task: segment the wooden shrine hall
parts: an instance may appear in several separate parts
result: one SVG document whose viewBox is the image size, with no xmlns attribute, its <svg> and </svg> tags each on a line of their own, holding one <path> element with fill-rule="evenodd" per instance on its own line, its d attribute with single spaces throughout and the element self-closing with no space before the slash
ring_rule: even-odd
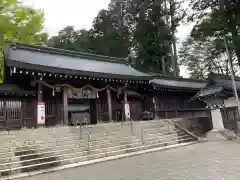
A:
<svg viewBox="0 0 240 180">
<path fill-rule="evenodd" d="M 128 102 L 130 109 L 130 118 L 133 120 L 160 118 L 164 118 L 194 116 L 199 116 L 199 112 L 205 116 L 209 115 L 206 109 L 206 105 L 200 101 L 195 101 L 189 104 L 189 99 L 195 95 L 200 89 L 204 87 L 206 82 L 181 78 L 163 77 L 155 77 L 141 72 L 126 64 L 125 59 L 104 56 L 77 52 L 33 45 L 28 45 L 20 43 L 14 43 L 4 49 L 4 83 L 0 85 L 0 125 L 1 129 L 12 129 L 26 127 L 28 128 L 37 127 L 38 123 L 38 104 L 43 102 L 45 110 L 44 114 L 45 118 L 44 124 L 47 126 L 64 125 L 71 125 L 80 123 L 93 124 L 112 121 L 122 121 L 125 119 L 124 108 L 124 104 Z"/>
</svg>

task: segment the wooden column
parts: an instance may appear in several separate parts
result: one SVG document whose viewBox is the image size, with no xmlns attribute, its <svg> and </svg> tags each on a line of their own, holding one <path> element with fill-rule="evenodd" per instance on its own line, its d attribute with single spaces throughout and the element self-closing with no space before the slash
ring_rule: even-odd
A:
<svg viewBox="0 0 240 180">
<path fill-rule="evenodd" d="M 44 125 L 39 125 L 38 122 L 38 102 L 43 102 L 43 85 L 40 83 L 38 83 L 37 86 L 37 104 L 35 106 L 36 111 L 35 115 L 36 113 L 36 117 L 35 124 L 36 122 L 35 128 L 42 127 L 46 126 Z M 45 112 L 45 125 L 46 123 L 46 111 Z M 46 109 L 46 107 L 44 108 Z"/>
<path fill-rule="evenodd" d="M 108 87 L 107 89 L 107 93 L 108 105 L 108 113 L 109 121 L 113 121 L 112 108 L 112 102 L 111 91 Z"/>
<path fill-rule="evenodd" d="M 63 123 L 64 125 L 68 125 L 68 89 L 66 88 L 64 88 L 62 93 L 63 97 L 62 96 L 63 102 L 63 108 L 62 106 L 63 110 L 62 108 L 63 118 Z"/>
<path fill-rule="evenodd" d="M 97 98 L 96 101 L 96 105 L 97 109 L 96 107 L 97 117 L 97 122 L 99 125 L 100 121 L 100 99 Z"/>
<path fill-rule="evenodd" d="M 42 102 L 43 100 L 43 88 L 41 83 L 38 83 L 38 89 L 37 98 L 38 102 Z"/>
</svg>

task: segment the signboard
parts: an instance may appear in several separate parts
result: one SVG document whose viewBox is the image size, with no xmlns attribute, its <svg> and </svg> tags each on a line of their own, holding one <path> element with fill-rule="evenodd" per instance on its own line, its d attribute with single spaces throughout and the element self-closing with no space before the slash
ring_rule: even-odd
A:
<svg viewBox="0 0 240 180">
<path fill-rule="evenodd" d="M 38 102 L 37 107 L 37 124 L 40 125 L 44 125 L 45 123 L 45 103 L 43 102 Z"/>
<path fill-rule="evenodd" d="M 126 101 L 124 104 L 125 116 L 126 120 L 130 120 L 130 107 L 128 102 Z"/>
<path fill-rule="evenodd" d="M 68 90 L 68 98 L 73 99 L 94 99 L 98 98 L 98 96 L 97 92 L 91 89 L 85 89 L 78 91 Z"/>
</svg>

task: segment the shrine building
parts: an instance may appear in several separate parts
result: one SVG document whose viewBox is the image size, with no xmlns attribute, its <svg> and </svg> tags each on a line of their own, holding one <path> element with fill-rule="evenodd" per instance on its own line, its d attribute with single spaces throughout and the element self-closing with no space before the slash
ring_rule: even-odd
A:
<svg viewBox="0 0 240 180">
<path fill-rule="evenodd" d="M 17 43 L 13 43 L 4 49 L 4 83 L 0 85 L 0 128 L 4 130 L 13 129 L 37 127 L 39 123 L 38 110 L 38 105 L 45 104 L 44 123 L 46 127 L 61 125 L 94 124 L 109 122 L 120 122 L 126 120 L 125 105 L 127 103 L 129 107 L 129 120 L 141 120 L 182 117 L 185 118 L 191 118 L 198 117 L 211 118 L 211 114 L 205 103 L 198 98 L 193 101 L 190 100 L 203 89 L 206 85 L 208 81 L 204 81 L 173 77 L 159 76 L 154 76 L 138 71 L 127 64 L 125 59 L 104 56 L 71 51 L 47 47 Z"/>
</svg>

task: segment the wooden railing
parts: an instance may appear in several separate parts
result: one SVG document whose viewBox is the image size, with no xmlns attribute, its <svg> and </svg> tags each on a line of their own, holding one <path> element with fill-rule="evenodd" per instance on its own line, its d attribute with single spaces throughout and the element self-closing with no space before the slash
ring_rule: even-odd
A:
<svg viewBox="0 0 240 180">
<path fill-rule="evenodd" d="M 188 118 L 205 117 L 211 117 L 210 110 L 205 108 L 191 108 L 187 109 L 159 109 L 155 111 L 155 114 L 157 118 Z"/>
</svg>

